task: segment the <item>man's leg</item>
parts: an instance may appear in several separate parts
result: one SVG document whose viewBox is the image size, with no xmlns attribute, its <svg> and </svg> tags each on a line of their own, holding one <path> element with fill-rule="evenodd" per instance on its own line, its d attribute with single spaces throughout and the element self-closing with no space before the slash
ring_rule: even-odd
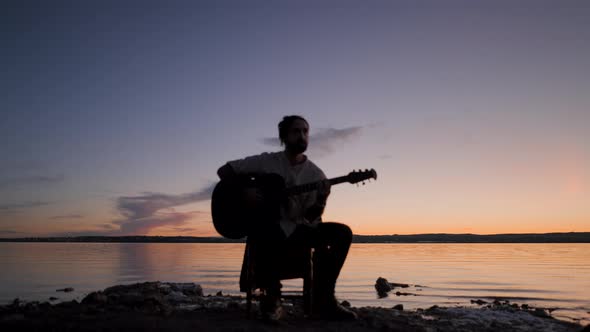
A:
<svg viewBox="0 0 590 332">
<path fill-rule="evenodd" d="M 357 318 L 354 313 L 340 306 L 335 297 L 335 284 L 345 260 L 352 241 L 352 231 L 348 226 L 338 223 L 322 223 L 314 228 L 303 225 L 299 226 L 291 237 L 287 240 L 289 243 L 302 244 L 315 248 L 314 259 L 314 284 L 313 295 L 314 301 L 313 310 L 317 313 L 327 318 L 350 319 Z"/>
<path fill-rule="evenodd" d="M 257 266 L 256 271 L 257 273 L 256 278 L 260 287 L 264 291 L 261 299 L 260 308 L 263 318 L 274 320 L 279 320 L 282 314 L 282 309 L 280 304 L 281 288 L 282 287 L 279 276 L 279 272 L 276 268 L 277 264 L 282 258 L 280 255 L 285 242 L 285 237 L 283 231 L 278 227 L 272 227 L 264 231 L 264 233 L 258 233 L 254 240 L 256 243 L 256 260 Z"/>
</svg>

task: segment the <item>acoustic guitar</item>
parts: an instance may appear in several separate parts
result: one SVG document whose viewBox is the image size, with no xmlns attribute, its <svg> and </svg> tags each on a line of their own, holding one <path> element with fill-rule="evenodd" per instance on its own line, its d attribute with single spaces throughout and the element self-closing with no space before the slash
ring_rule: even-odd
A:
<svg viewBox="0 0 590 332">
<path fill-rule="evenodd" d="M 268 223 L 280 221 L 280 208 L 289 196 L 302 194 L 316 190 L 322 181 L 309 183 L 291 187 L 286 187 L 283 178 L 277 174 L 246 174 L 222 180 L 215 187 L 212 195 L 211 208 L 213 223 L 217 232 L 224 237 L 232 239 L 239 239 L 249 235 L 259 227 L 263 227 Z M 354 171 L 344 176 L 328 179 L 331 185 L 347 182 L 353 184 L 372 179 L 378 179 L 375 169 L 362 171 Z M 256 188 L 262 195 L 261 201 L 256 204 L 252 204 L 245 199 L 245 191 L 249 188 Z"/>
</svg>

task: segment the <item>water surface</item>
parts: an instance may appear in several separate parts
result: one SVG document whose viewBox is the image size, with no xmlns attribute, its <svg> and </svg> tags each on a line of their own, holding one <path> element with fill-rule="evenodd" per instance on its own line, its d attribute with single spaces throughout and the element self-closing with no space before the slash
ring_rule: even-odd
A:
<svg viewBox="0 0 590 332">
<path fill-rule="evenodd" d="M 492 300 L 497 298 L 548 308 L 558 308 L 553 314 L 559 318 L 582 319 L 584 323 L 590 323 L 590 244 L 421 244 L 353 244 L 337 286 L 337 297 L 351 301 L 353 306 L 375 306 L 390 307 L 401 302 L 406 308 L 424 308 L 434 305 L 470 305 L 472 299 Z M 26 300 L 46 300 L 53 295 L 63 300 L 74 298 L 80 300 L 90 292 L 114 285 L 148 281 L 196 282 L 202 285 L 206 294 L 220 292 L 239 295 L 238 279 L 245 244 L 154 243 L 0 243 L 0 303 L 6 303 L 17 297 Z M 378 277 L 385 277 L 388 281 L 422 286 L 402 290 L 416 295 L 398 296 L 391 294 L 385 298 L 378 298 L 373 285 Z M 301 287 L 301 280 L 284 281 L 286 290 Z M 56 292 L 57 288 L 72 287 L 76 290 L 71 293 Z"/>
</svg>

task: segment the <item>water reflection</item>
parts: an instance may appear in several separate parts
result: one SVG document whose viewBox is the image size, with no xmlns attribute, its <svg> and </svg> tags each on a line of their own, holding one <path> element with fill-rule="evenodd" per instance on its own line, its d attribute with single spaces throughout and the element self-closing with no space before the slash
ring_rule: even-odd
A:
<svg viewBox="0 0 590 332">
<path fill-rule="evenodd" d="M 568 308 L 567 315 L 588 315 L 590 304 L 590 262 L 587 258 L 590 244 L 353 244 L 337 285 L 337 295 L 357 306 L 371 305 L 389 307 L 402 302 L 406 308 L 428 307 L 432 305 L 469 304 L 471 299 L 486 299 L 503 298 L 536 306 Z M 0 243 L 0 288 L 0 302 L 5 303 L 17 297 L 27 300 L 46 300 L 53 295 L 63 299 L 80 298 L 89 292 L 116 284 L 149 281 L 197 282 L 203 286 L 205 293 L 221 292 L 239 295 L 238 285 L 239 273 L 244 248 L 243 244 L 95 243 Z M 395 296 L 379 299 L 373 286 L 378 277 L 385 277 L 391 282 L 415 284 L 426 286 L 414 291 L 416 296 Z M 77 290 L 71 294 L 55 293 L 56 288 L 73 287 Z M 301 287 L 300 280 L 285 282 L 287 288 Z"/>
</svg>

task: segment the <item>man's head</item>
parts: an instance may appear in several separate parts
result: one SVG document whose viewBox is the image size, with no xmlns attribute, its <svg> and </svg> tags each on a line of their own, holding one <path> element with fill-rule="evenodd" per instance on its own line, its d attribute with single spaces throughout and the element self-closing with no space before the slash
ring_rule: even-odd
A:
<svg viewBox="0 0 590 332">
<path fill-rule="evenodd" d="M 284 116 L 282 120 L 278 125 L 279 133 L 279 137 L 282 145 L 284 144 L 287 151 L 297 154 L 305 152 L 307 148 L 308 142 L 309 124 L 303 117 L 296 115 Z"/>
</svg>

